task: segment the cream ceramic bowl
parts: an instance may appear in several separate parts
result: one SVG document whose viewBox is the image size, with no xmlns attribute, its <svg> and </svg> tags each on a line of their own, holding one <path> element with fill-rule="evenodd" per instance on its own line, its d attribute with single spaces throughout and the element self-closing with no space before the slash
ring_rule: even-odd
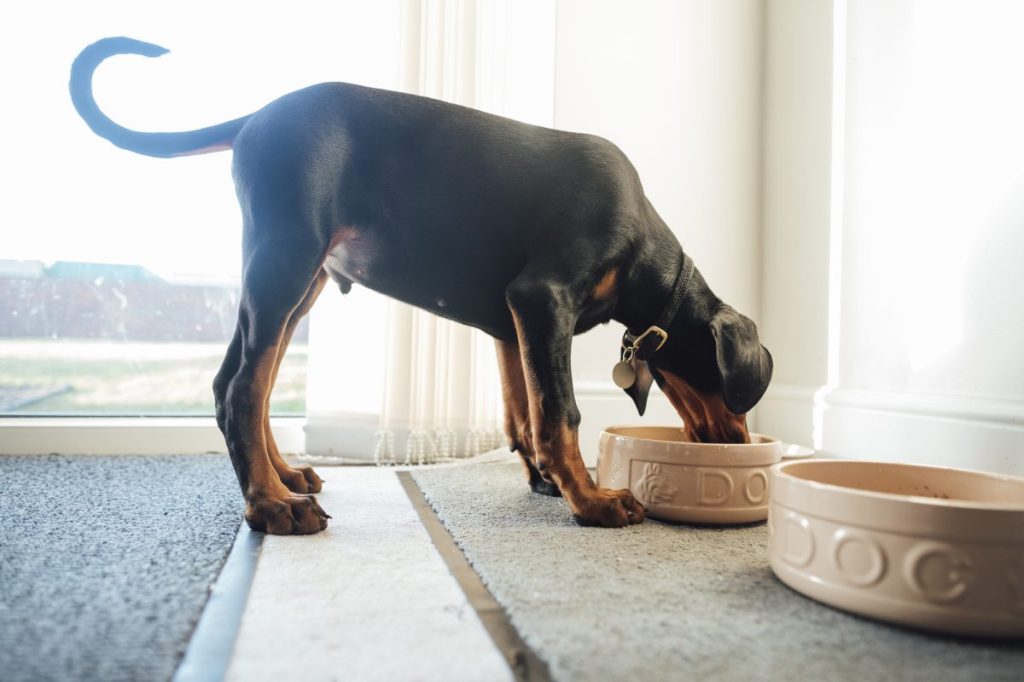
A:
<svg viewBox="0 0 1024 682">
<path fill-rule="evenodd" d="M 1024 637 L 1024 479 L 953 469 L 900 464 L 836 460 L 786 461 L 771 470 L 772 499 L 768 528 L 770 565 L 777 576 L 793 589 L 821 602 L 863 615 L 929 630 L 977 636 Z"/>
<path fill-rule="evenodd" d="M 674 521 L 719 524 L 730 524 L 760 521 L 767 517 L 769 500 L 769 468 L 782 458 L 782 444 L 776 439 L 751 433 L 751 444 L 719 444 L 697 443 L 686 440 L 681 428 L 621 426 L 607 428 L 600 436 L 597 475 L 598 486 L 614 489 L 628 488 L 646 508 L 650 517 Z"/>
</svg>

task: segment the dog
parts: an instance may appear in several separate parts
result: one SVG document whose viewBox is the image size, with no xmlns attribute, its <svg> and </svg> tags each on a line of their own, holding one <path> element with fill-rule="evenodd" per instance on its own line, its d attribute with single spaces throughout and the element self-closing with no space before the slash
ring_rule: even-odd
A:
<svg viewBox="0 0 1024 682">
<path fill-rule="evenodd" d="M 329 517 L 314 497 L 323 484 L 311 467 L 291 467 L 280 455 L 269 426 L 269 396 L 291 334 L 330 278 L 347 294 L 353 282 L 482 331 L 495 338 L 510 448 L 521 456 L 533 491 L 565 498 L 578 524 L 618 528 L 644 521 L 645 509 L 628 490 L 601 489 L 592 481 L 581 456 L 577 429 L 581 418 L 573 393 L 569 353 L 573 336 L 614 319 L 627 327 L 614 376 L 643 414 L 652 382 L 657 382 L 681 417 L 690 439 L 709 442 L 749 442 L 745 415 L 764 394 L 772 375 L 772 355 L 760 344 L 755 324 L 716 297 L 646 197 L 636 170 L 620 149 L 601 137 L 539 127 L 424 97 L 342 83 L 322 83 L 287 94 L 248 116 L 191 132 L 153 133 L 132 131 L 113 122 L 96 106 L 91 83 L 96 66 L 115 54 L 159 57 L 166 49 L 126 37 L 105 38 L 84 49 L 73 63 L 69 90 L 78 113 L 95 133 L 126 150 L 160 158 L 233 150 L 232 172 L 243 217 L 243 270 L 237 326 L 213 385 L 217 419 L 245 499 L 245 517 L 251 528 L 275 534 L 312 534 L 325 529 Z"/>
</svg>

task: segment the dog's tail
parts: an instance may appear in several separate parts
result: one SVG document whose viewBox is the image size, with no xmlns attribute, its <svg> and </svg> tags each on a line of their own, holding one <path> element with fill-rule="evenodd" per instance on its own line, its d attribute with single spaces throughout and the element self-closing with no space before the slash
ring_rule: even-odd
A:
<svg viewBox="0 0 1024 682">
<path fill-rule="evenodd" d="M 96 134 L 108 140 L 118 147 L 144 155 L 164 158 L 213 152 L 230 149 L 235 137 L 249 116 L 247 116 L 209 127 L 185 132 L 141 132 L 128 129 L 114 122 L 99 109 L 92 92 L 92 77 L 99 64 L 109 57 L 120 54 L 134 54 L 149 57 L 158 57 L 168 52 L 166 48 L 125 37 L 111 37 L 102 39 L 85 48 L 73 62 L 69 84 L 72 101 L 78 113 Z"/>
</svg>

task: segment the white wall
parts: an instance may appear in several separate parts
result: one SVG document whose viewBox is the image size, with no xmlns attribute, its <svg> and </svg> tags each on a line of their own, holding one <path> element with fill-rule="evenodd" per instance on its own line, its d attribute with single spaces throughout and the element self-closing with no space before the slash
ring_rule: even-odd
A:
<svg viewBox="0 0 1024 682">
<path fill-rule="evenodd" d="M 654 0 L 635 4 L 608 0 L 558 0 L 554 123 L 557 128 L 602 135 L 622 148 L 637 168 L 649 197 L 719 296 L 755 320 L 760 317 L 760 167 L 762 3 L 737 0 L 729 2 Z M 574 376 L 583 420 L 581 436 L 585 457 L 594 460 L 598 431 L 609 424 L 638 421 L 630 398 L 611 384 L 610 373 L 618 352 L 622 327 L 613 323 L 577 338 L 573 351 Z M 663 396 L 653 396 L 644 422 L 678 421 Z"/>
<path fill-rule="evenodd" d="M 931 462 L 1024 473 L 1024 357 L 1015 352 L 1024 334 L 1021 288 L 1014 267 L 1024 252 L 1024 172 L 1018 160 L 1024 156 L 1024 99 L 1016 89 L 1024 47 L 1015 37 L 1024 9 L 1012 3 L 810 0 L 617 2 L 613 0 L 553 0 L 535 3 L 498 3 L 477 17 L 483 27 L 477 45 L 479 106 L 544 125 L 603 135 L 621 146 L 637 166 L 649 197 L 720 295 L 757 321 L 775 360 L 775 379 L 755 418 L 759 430 L 839 456 Z M 631 401 L 608 381 L 622 328 L 611 324 L 578 338 L 572 351 L 585 457 L 593 462 L 598 431 L 608 424 L 638 421 Z M 645 422 L 677 420 L 663 396 L 654 395 Z"/>
<path fill-rule="evenodd" d="M 830 357 L 830 255 L 839 226 L 832 226 L 833 119 L 835 114 L 833 103 L 834 3 L 820 0 L 768 0 L 765 7 L 763 174 L 761 330 L 765 345 L 771 350 L 775 365 L 772 385 L 757 409 L 762 430 L 791 442 L 814 445 L 814 394 L 829 382 Z M 837 150 L 836 162 L 841 164 L 841 150 Z"/>
<path fill-rule="evenodd" d="M 773 0 L 767 4 L 765 19 L 765 77 L 762 241 L 763 253 L 761 296 L 763 318 L 762 331 L 775 360 L 774 382 L 778 384 L 817 385 L 826 383 L 828 367 L 828 286 L 808 286 L 808 282 L 828 282 L 830 237 L 832 82 L 832 3 L 815 0 Z"/>
<path fill-rule="evenodd" d="M 1024 126 L 1024 97 L 1017 86 L 1024 49 L 1018 38 L 1024 10 L 1019 4 L 951 2 L 825 3 L 771 0 L 768 9 L 764 321 L 769 343 L 786 350 L 776 352 L 777 380 L 760 414 L 768 429 L 795 440 L 811 441 L 835 455 L 928 462 L 1024 474 L 1024 359 L 1018 351 L 1024 338 L 1024 289 L 1019 282 L 1019 262 L 1024 253 Z M 801 97 L 795 100 L 785 90 L 811 61 L 830 66 L 805 82 Z M 835 6 L 840 20 L 835 42 L 821 39 Z M 797 22 L 816 21 L 819 31 L 794 30 Z M 823 145 L 828 131 L 839 133 L 831 145 Z"/>
<path fill-rule="evenodd" d="M 481 106 L 541 124 L 600 134 L 618 143 L 635 162 L 652 201 L 719 294 L 758 322 L 765 342 L 775 355 L 775 379 L 756 416 L 759 430 L 843 456 L 935 462 L 1024 474 L 1024 321 L 1018 263 L 1024 255 L 1024 93 L 1020 86 L 1024 6 L 1016 2 L 819 0 L 646 0 L 552 0 L 531 3 L 487 2 L 476 47 L 485 79 L 476 83 Z M 583 450 L 592 463 L 599 429 L 611 423 L 637 421 L 632 404 L 608 379 L 622 330 L 616 324 L 580 337 L 574 347 L 575 379 L 583 417 Z M 358 78 L 361 61 L 335 58 L 313 60 L 330 74 L 302 69 L 301 79 Z M 145 69 L 139 82 L 185 58 L 215 68 L 217 59 L 182 50 L 177 57 L 122 67 Z M 345 375 L 321 366 L 310 380 L 316 394 L 332 395 L 331 378 Z M 670 421 L 676 418 L 662 396 L 656 396 L 645 421 Z M 69 49 L 109 30 L 83 20 Z M 381 32 L 395 26 L 398 2 L 380 10 Z M 129 92 L 128 103 L 159 112 L 163 110 Z M 246 111 L 245 95 L 232 90 L 227 102 Z M 72 54 L 64 52 L 53 66 L 64 74 Z M 180 168 L 160 165 L 145 172 L 180 174 Z M 203 121 L 212 116 L 209 102 L 199 99 Z M 372 436 L 374 423 L 353 426 Z M 280 83 L 255 98 L 279 94 Z M 149 37 L 160 42 L 165 21 Z M 347 12 L 359 14 L 359 5 L 346 3 Z M 87 136 L 79 144 L 104 146 Z M 242 71 L 266 75 L 263 66 Z"/>
<path fill-rule="evenodd" d="M 845 208 L 840 376 L 843 387 L 875 391 L 893 391 L 1018 401 L 1024 400 L 1024 355 L 1020 351 L 1024 334 L 1024 295 L 1020 267 L 1024 247 L 1024 91 L 1019 87 L 1024 59 L 1024 7 L 1020 3 L 964 2 L 914 3 L 902 0 L 883 4 L 851 2 L 848 20 Z"/>
<path fill-rule="evenodd" d="M 637 166 L 648 195 L 719 296 L 755 320 L 759 319 L 762 10 L 759 1 L 651 0 L 632 4 L 613 0 L 552 0 L 528 3 L 498 1 L 475 5 L 474 106 L 542 125 L 601 135 L 618 144 Z M 599 431 L 608 425 L 639 421 L 632 401 L 610 382 L 611 368 L 617 360 L 622 328 L 614 323 L 577 338 L 573 351 L 574 379 L 583 420 L 581 436 L 585 458 L 594 464 Z M 655 388 L 644 422 L 675 423 L 679 417 Z M 309 430 L 311 449 L 318 451 L 343 438 L 328 429 L 326 438 L 314 437 L 318 428 Z"/>
</svg>

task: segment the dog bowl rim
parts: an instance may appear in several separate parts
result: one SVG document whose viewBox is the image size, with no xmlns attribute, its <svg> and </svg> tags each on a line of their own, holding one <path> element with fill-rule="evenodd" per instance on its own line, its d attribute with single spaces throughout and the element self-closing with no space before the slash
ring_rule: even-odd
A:
<svg viewBox="0 0 1024 682">
<path fill-rule="evenodd" d="M 849 496 L 854 499 L 884 501 L 910 505 L 914 507 L 953 510 L 961 509 L 994 512 L 1024 513 L 1024 501 L 1017 503 L 1012 502 L 968 500 L 952 498 L 940 498 L 863 489 L 796 476 L 787 470 L 794 468 L 817 466 L 834 466 L 847 465 L 926 470 L 942 473 L 986 478 L 1020 485 L 1024 489 L 1024 477 L 961 468 L 922 464 L 856 459 L 807 458 L 794 460 L 784 460 L 772 466 L 771 472 L 779 485 L 802 487 L 821 493 Z M 775 496 L 786 495 L 776 487 Z"/>
<path fill-rule="evenodd" d="M 602 435 L 606 434 L 610 437 L 655 443 L 662 443 L 679 446 L 714 449 L 731 448 L 744 449 L 771 446 L 783 443 L 780 439 L 757 432 L 748 432 L 752 439 L 751 443 L 709 443 L 692 441 L 668 440 L 627 435 L 616 431 L 620 429 L 664 429 L 682 432 L 683 428 L 670 425 L 629 425 L 623 424 L 605 427 L 602 431 Z M 754 436 L 760 438 L 758 442 L 753 441 Z"/>
<path fill-rule="evenodd" d="M 750 434 L 752 438 L 760 438 L 761 442 L 731 444 L 727 443 L 705 443 L 682 440 L 670 440 L 646 438 L 613 431 L 617 429 L 663 429 L 681 433 L 682 427 L 653 425 L 649 426 L 610 426 L 600 433 L 600 454 L 607 450 L 616 452 L 612 456 L 678 465 L 732 469 L 739 468 L 764 468 L 766 476 L 770 476 L 769 470 L 771 466 L 782 460 L 783 443 L 776 438 L 755 432 Z"/>
<path fill-rule="evenodd" d="M 931 470 L 941 475 L 968 475 L 1024 487 L 1024 478 L 968 469 L 886 461 L 827 459 L 783 461 L 771 468 L 772 494 L 770 503 L 768 557 L 772 572 L 791 589 L 826 605 L 870 618 L 913 628 L 960 636 L 1017 639 L 1024 637 L 1024 618 L 1007 613 L 993 615 L 974 604 L 961 604 L 957 596 L 935 598 L 922 594 L 921 588 L 905 582 L 894 588 L 890 580 L 888 593 L 872 594 L 869 589 L 874 583 L 861 585 L 868 592 L 858 591 L 833 570 L 825 568 L 817 557 L 811 564 L 811 556 L 835 554 L 840 532 L 884 551 L 878 579 L 889 574 L 906 576 L 915 559 L 933 552 L 961 554 L 990 567 L 990 575 L 1003 575 L 1024 545 L 1024 504 L 995 501 L 955 500 L 859 489 L 795 476 L 791 468 L 841 465 L 898 467 L 904 471 Z M 794 563 L 783 556 L 787 542 L 781 527 L 792 522 L 813 533 L 819 550 Z"/>
<path fill-rule="evenodd" d="M 779 439 L 755 432 L 749 433 L 756 442 L 738 444 L 720 443 L 703 443 L 681 440 L 652 439 L 621 433 L 626 429 L 664 429 L 679 433 L 683 429 L 675 425 L 617 425 L 607 427 L 601 432 L 597 466 L 597 485 L 609 485 L 601 473 L 616 461 L 657 463 L 683 467 L 681 479 L 694 479 L 701 471 L 724 470 L 741 472 L 760 471 L 765 481 L 766 493 L 763 501 L 727 507 L 688 504 L 675 506 L 669 511 L 648 510 L 649 517 L 678 523 L 725 526 L 763 521 L 767 518 L 770 500 L 770 468 L 782 459 L 783 444 Z"/>
</svg>

